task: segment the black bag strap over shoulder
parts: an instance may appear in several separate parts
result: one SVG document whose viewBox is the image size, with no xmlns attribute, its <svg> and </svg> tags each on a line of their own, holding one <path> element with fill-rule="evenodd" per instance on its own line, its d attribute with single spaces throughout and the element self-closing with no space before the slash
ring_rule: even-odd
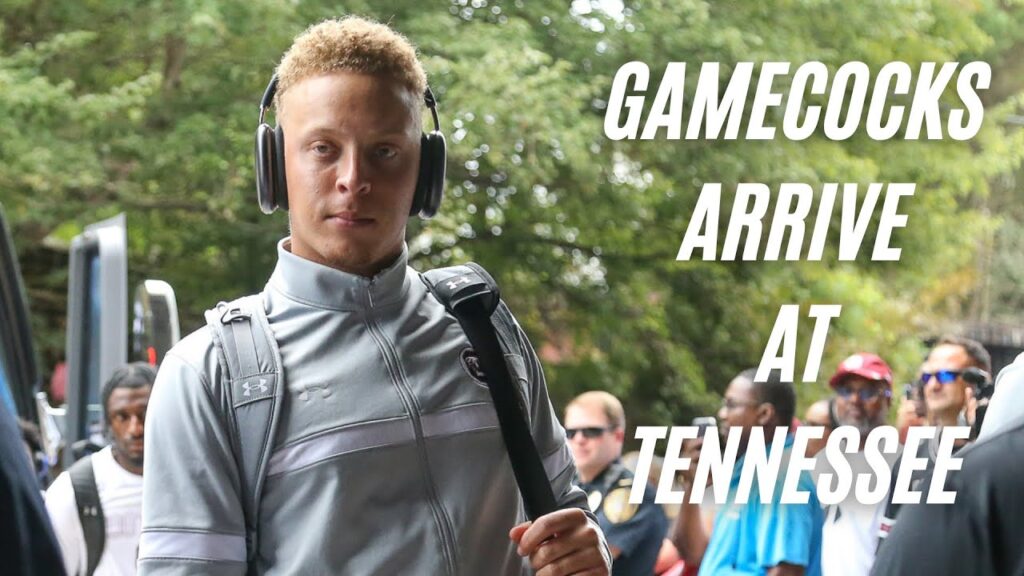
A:
<svg viewBox="0 0 1024 576">
<path fill-rule="evenodd" d="M 514 321 L 500 303 L 500 293 L 496 282 L 483 268 L 473 262 L 466 265 L 431 270 L 421 275 L 428 289 L 458 321 L 479 358 L 497 414 L 505 446 L 521 493 L 528 518 L 534 520 L 557 509 L 557 503 L 528 424 L 528 413 L 519 389 L 510 373 L 499 338 L 511 347 L 516 340 Z"/>
<path fill-rule="evenodd" d="M 78 460 L 68 470 L 77 506 L 78 514 L 83 531 L 87 554 L 87 570 L 84 576 L 92 576 L 103 553 L 105 545 L 105 520 L 97 488 L 91 454 Z"/>
</svg>

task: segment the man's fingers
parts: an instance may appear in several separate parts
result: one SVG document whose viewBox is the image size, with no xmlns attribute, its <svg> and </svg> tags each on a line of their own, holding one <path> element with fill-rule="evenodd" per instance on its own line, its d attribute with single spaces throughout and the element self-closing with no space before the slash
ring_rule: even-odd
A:
<svg viewBox="0 0 1024 576">
<path fill-rule="evenodd" d="M 524 522 L 512 528 L 509 533 L 509 538 L 518 544 L 520 541 L 523 535 L 531 525 L 531 522 Z"/>
<path fill-rule="evenodd" d="M 548 574 L 562 576 L 585 574 L 591 570 L 600 570 L 596 573 L 607 576 L 606 561 L 600 545 L 601 539 L 599 532 L 583 515 L 581 524 L 572 524 L 568 529 L 556 531 L 555 537 L 542 541 L 530 554 L 530 565 L 540 575 Z M 556 525 L 560 524 L 559 519 L 553 519 Z"/>
<path fill-rule="evenodd" d="M 608 574 L 603 558 L 595 546 L 578 550 L 568 555 L 562 557 L 548 564 L 537 570 L 536 576 L 607 576 Z"/>
<path fill-rule="evenodd" d="M 519 541 L 519 550 L 521 555 L 530 555 L 544 541 L 558 534 L 569 531 L 573 528 L 586 524 L 586 517 L 581 509 L 567 509 L 557 511 L 540 517 L 530 525 Z"/>
<path fill-rule="evenodd" d="M 531 568 L 538 570 L 576 552 L 581 548 L 580 544 L 571 540 L 571 535 L 562 535 L 554 539 L 543 542 L 529 557 Z"/>
</svg>

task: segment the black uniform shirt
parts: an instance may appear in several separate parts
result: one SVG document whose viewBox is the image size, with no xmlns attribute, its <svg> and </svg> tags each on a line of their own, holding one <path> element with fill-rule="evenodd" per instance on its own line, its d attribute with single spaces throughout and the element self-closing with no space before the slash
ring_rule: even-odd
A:
<svg viewBox="0 0 1024 576">
<path fill-rule="evenodd" d="M 588 495 L 589 503 L 609 544 L 621 550 L 620 556 L 613 561 L 612 576 L 651 576 L 659 552 L 668 529 L 668 521 L 661 506 L 655 503 L 655 489 L 648 484 L 642 503 L 638 505 L 628 503 L 634 475 L 617 460 L 590 482 L 579 485 Z"/>
</svg>

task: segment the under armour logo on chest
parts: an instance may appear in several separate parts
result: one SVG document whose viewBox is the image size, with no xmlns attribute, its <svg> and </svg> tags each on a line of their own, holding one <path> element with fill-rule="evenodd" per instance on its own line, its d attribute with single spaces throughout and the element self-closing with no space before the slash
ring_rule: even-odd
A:
<svg viewBox="0 0 1024 576">
<path fill-rule="evenodd" d="M 302 385 L 303 390 L 299 394 L 299 398 L 305 401 L 311 400 L 311 393 L 319 390 L 319 396 L 326 399 L 331 396 L 331 390 L 329 389 L 327 384 L 315 384 L 307 383 Z"/>
<path fill-rule="evenodd" d="M 266 380 L 261 378 L 257 383 L 253 384 L 247 381 L 242 384 L 242 387 L 244 391 L 244 396 L 251 396 L 254 390 L 258 393 L 262 393 L 267 392 L 268 388 Z"/>
<path fill-rule="evenodd" d="M 461 276 L 453 280 L 447 281 L 447 288 L 450 290 L 455 290 L 459 285 L 468 284 L 470 283 L 470 278 L 466 276 Z"/>
</svg>

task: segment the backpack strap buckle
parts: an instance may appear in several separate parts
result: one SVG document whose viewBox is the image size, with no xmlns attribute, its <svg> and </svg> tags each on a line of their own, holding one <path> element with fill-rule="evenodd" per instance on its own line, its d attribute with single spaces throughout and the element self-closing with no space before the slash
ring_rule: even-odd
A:
<svg viewBox="0 0 1024 576">
<path fill-rule="evenodd" d="M 222 307 L 225 309 L 220 318 L 220 322 L 225 325 L 230 324 L 237 321 L 250 320 L 251 316 L 249 313 L 245 312 L 239 307 L 232 307 L 223 302 L 217 305 L 218 309 Z"/>
</svg>

